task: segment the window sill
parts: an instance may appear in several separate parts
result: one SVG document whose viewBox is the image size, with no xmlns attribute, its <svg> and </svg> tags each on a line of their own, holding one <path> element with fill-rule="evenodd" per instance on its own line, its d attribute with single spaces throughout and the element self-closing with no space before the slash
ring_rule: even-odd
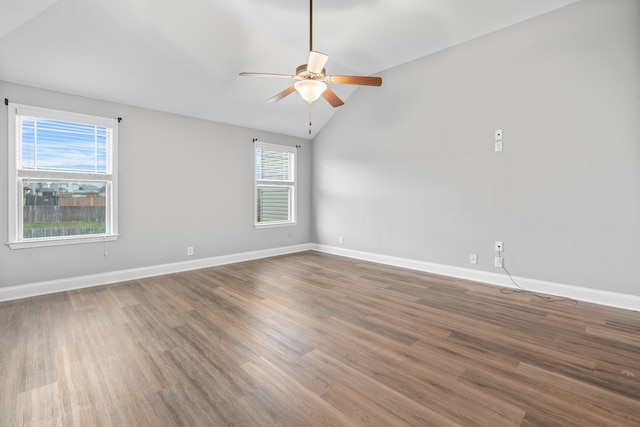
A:
<svg viewBox="0 0 640 427">
<path fill-rule="evenodd" d="M 296 226 L 297 222 L 276 222 L 272 223 L 255 223 L 254 226 L 255 229 L 276 228 Z"/>
<path fill-rule="evenodd" d="M 119 235 L 93 235 L 95 236 L 77 237 L 78 236 L 53 239 L 31 239 L 27 241 L 10 242 L 8 245 L 12 250 L 42 247 L 60 246 L 67 245 L 79 244 L 96 243 L 114 241 L 118 239 Z"/>
</svg>

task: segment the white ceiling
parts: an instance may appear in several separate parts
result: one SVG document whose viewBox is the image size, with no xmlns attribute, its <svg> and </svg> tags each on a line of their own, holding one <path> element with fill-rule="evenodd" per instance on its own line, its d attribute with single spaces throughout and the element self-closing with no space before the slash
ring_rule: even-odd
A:
<svg viewBox="0 0 640 427">
<path fill-rule="evenodd" d="M 277 103 L 264 102 L 291 84 L 291 80 L 237 76 L 242 71 L 294 74 L 297 66 L 307 62 L 309 43 L 309 1 L 304 0 L 0 0 L 0 80 L 19 83 L 200 118 L 307 138 L 309 108 L 296 93 Z M 578 0 L 314 0 L 314 49 L 330 56 L 326 66 L 328 74 L 371 75 L 567 5 Z M 314 136 L 337 110 L 321 99 L 313 104 Z M 349 105 L 348 97 L 357 87 L 333 84 L 332 89 Z M 358 87 L 357 90 L 378 90 L 373 87 Z"/>
</svg>

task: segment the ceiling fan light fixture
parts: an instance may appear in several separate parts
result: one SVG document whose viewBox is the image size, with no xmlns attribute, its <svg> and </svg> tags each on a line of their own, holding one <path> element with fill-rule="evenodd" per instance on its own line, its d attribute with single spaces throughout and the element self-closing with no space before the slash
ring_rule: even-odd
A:
<svg viewBox="0 0 640 427">
<path fill-rule="evenodd" d="M 327 88 L 327 86 L 323 81 L 306 79 L 298 81 L 294 84 L 296 91 L 300 94 L 302 98 L 310 104 L 317 100 Z"/>
</svg>

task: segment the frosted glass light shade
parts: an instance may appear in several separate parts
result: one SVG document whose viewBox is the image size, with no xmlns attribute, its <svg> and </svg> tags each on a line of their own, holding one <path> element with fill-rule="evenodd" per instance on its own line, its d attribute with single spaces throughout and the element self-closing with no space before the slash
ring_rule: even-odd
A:
<svg viewBox="0 0 640 427">
<path fill-rule="evenodd" d="M 300 80 L 295 83 L 294 86 L 297 91 L 301 96 L 305 100 L 310 104 L 319 98 L 325 90 L 326 90 L 327 86 L 324 82 L 316 80 Z"/>
</svg>

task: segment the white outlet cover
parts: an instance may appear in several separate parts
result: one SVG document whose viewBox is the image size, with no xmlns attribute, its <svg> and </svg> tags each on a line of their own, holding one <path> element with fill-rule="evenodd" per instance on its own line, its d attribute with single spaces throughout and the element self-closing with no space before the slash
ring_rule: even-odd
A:
<svg viewBox="0 0 640 427">
<path fill-rule="evenodd" d="M 477 255 L 475 254 L 470 254 L 469 259 L 470 264 L 477 264 Z"/>
<path fill-rule="evenodd" d="M 497 129 L 499 130 L 495 130 L 495 140 L 502 140 L 503 134 L 503 133 L 502 129 Z"/>
<path fill-rule="evenodd" d="M 502 141 L 496 141 L 495 144 L 495 152 L 502 152 Z"/>
</svg>

